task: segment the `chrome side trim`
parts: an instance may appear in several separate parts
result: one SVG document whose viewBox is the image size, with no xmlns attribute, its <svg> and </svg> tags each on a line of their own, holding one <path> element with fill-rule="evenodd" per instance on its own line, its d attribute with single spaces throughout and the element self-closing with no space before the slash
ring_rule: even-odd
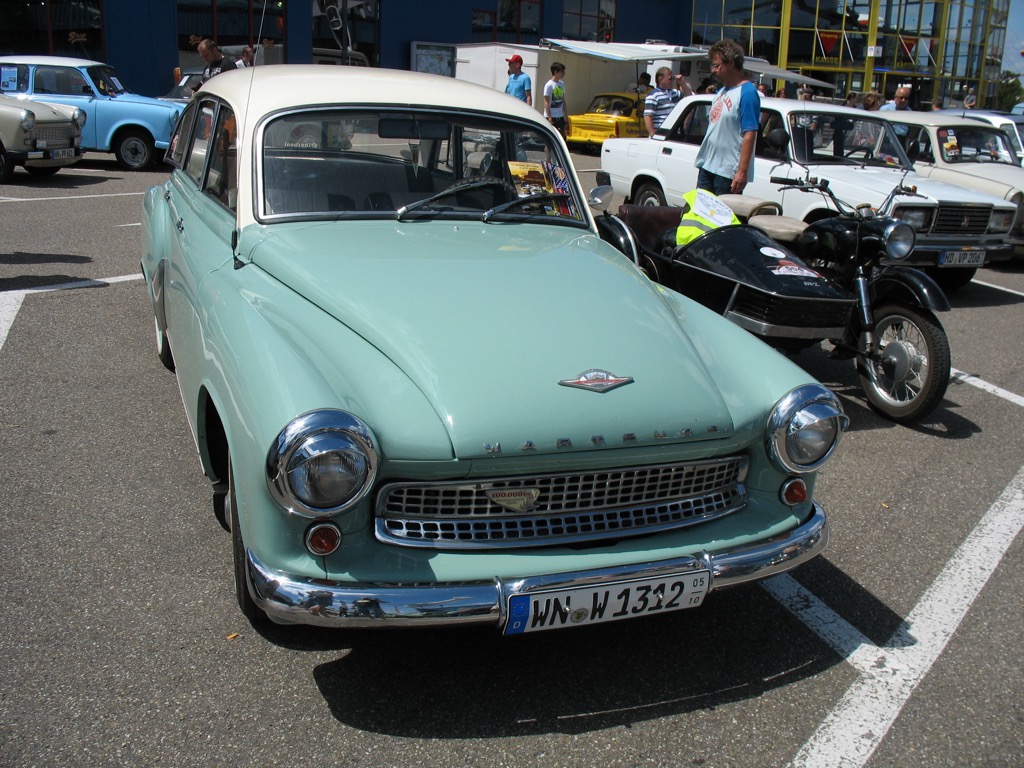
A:
<svg viewBox="0 0 1024 768">
<path fill-rule="evenodd" d="M 490 624 L 503 629 L 508 595 L 556 587 L 579 587 L 628 578 L 645 578 L 686 570 L 709 569 L 712 574 L 711 591 L 773 576 L 809 561 L 825 550 L 829 536 L 827 517 L 816 502 L 808 520 L 793 531 L 758 544 L 719 552 L 616 567 L 484 582 L 424 584 L 385 583 L 357 584 L 288 574 L 268 567 L 247 550 L 247 580 L 250 591 L 257 604 L 273 621 L 335 627 L 432 626 L 452 626 L 462 624 Z"/>
</svg>

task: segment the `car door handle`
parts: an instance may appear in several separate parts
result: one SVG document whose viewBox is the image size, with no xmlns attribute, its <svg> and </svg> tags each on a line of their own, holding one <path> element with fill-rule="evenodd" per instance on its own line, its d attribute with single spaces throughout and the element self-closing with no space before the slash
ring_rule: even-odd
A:
<svg viewBox="0 0 1024 768">
<path fill-rule="evenodd" d="M 661 154 L 671 155 L 672 151 L 671 147 L 663 147 L 661 151 L 663 153 Z"/>
<path fill-rule="evenodd" d="M 164 196 L 165 201 L 169 201 L 171 196 L 171 194 L 170 190 L 166 190 Z"/>
<path fill-rule="evenodd" d="M 184 219 L 180 218 L 176 221 L 175 225 L 176 227 L 179 232 L 183 232 L 184 230 L 183 220 Z"/>
</svg>

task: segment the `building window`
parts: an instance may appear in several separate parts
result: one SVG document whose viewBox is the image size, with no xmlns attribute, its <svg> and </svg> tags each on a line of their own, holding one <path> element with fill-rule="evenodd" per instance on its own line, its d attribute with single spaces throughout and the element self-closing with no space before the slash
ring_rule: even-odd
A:
<svg viewBox="0 0 1024 768">
<path fill-rule="evenodd" d="M 474 9 L 472 12 L 472 43 L 494 42 L 497 40 L 497 14 L 492 11 Z"/>
<path fill-rule="evenodd" d="M 0 52 L 43 53 L 100 60 L 104 60 L 102 12 L 99 0 L 89 2 L 82 0 L 45 0 L 41 2 L 22 2 L 6 4 L 1 17 L 3 22 L 0 26 Z"/>
<path fill-rule="evenodd" d="M 499 0 L 495 35 L 497 42 L 534 44 L 539 41 L 540 21 L 540 0 Z"/>
<path fill-rule="evenodd" d="M 616 9 L 616 0 L 565 0 L 563 7 L 563 19 L 562 36 L 568 39 L 609 42 L 614 40 Z"/>
</svg>

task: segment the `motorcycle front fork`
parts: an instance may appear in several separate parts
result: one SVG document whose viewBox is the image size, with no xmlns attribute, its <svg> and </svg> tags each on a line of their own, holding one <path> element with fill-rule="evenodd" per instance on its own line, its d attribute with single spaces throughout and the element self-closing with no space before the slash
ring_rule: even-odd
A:
<svg viewBox="0 0 1024 768">
<path fill-rule="evenodd" d="M 855 281 L 855 288 L 857 299 L 857 310 L 859 314 L 859 336 L 858 353 L 868 355 L 874 347 L 874 321 L 869 292 L 869 282 L 867 276 L 859 269 Z"/>
</svg>

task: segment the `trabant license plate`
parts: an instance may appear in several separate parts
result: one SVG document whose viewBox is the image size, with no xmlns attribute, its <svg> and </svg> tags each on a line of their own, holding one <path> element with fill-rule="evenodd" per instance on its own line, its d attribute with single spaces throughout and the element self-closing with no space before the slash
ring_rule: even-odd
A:
<svg viewBox="0 0 1024 768">
<path fill-rule="evenodd" d="M 939 260 L 939 266 L 947 267 L 958 266 L 980 266 L 984 264 L 986 252 L 983 250 L 959 250 L 957 251 L 946 251 L 941 254 Z"/>
<path fill-rule="evenodd" d="M 617 581 L 585 588 L 558 589 L 510 595 L 508 602 L 508 617 L 503 634 L 509 635 L 572 626 L 582 626 L 653 614 L 698 607 L 709 589 L 711 578 L 709 570 L 700 570 L 655 578 Z"/>
<path fill-rule="evenodd" d="M 75 149 L 55 149 L 50 151 L 50 155 L 52 159 L 62 159 L 71 158 L 75 156 Z"/>
</svg>

